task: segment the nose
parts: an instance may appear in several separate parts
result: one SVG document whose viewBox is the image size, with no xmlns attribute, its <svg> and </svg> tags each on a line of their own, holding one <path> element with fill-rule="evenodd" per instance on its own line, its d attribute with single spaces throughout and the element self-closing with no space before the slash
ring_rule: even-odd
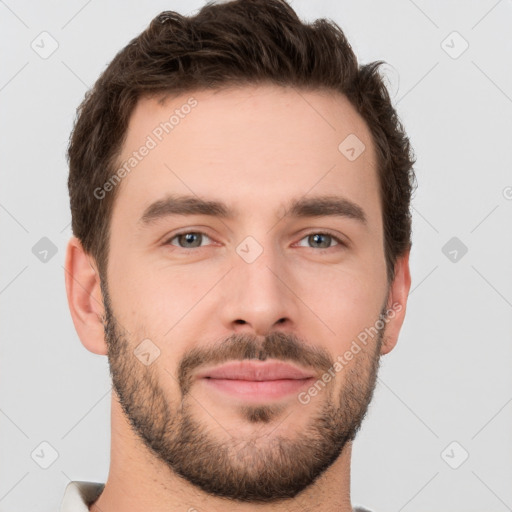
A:
<svg viewBox="0 0 512 512">
<path fill-rule="evenodd" d="M 241 332 L 245 331 L 260 336 L 265 336 L 269 331 L 284 327 L 291 329 L 296 328 L 298 311 L 298 299 L 294 294 L 291 273 L 277 253 L 270 248 L 265 247 L 263 251 L 254 261 L 250 262 L 237 254 L 233 257 L 233 268 L 226 277 L 223 286 L 224 303 L 222 307 L 222 319 L 226 328 L 233 332 Z"/>
</svg>

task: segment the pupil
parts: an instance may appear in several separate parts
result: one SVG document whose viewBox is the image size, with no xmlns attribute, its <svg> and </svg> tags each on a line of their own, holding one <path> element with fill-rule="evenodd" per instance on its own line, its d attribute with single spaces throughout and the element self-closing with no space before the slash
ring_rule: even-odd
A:
<svg viewBox="0 0 512 512">
<path fill-rule="evenodd" d="M 197 243 L 198 235 L 197 233 L 188 233 L 184 235 L 187 245 L 188 243 L 192 243 L 194 242 L 194 238 L 196 238 L 196 241 Z"/>
<path fill-rule="evenodd" d="M 313 236 L 314 242 L 316 243 L 320 241 L 320 244 L 322 244 L 321 239 L 321 237 L 329 237 L 329 235 L 316 234 L 314 235 Z M 326 245 L 324 242 L 323 247 L 326 247 Z M 328 243 L 327 246 L 328 248 Z"/>
</svg>

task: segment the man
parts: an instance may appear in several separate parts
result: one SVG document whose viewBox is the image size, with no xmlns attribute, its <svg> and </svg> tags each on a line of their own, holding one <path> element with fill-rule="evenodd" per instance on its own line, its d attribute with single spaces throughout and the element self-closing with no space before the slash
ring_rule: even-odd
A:
<svg viewBox="0 0 512 512">
<path fill-rule="evenodd" d="M 69 181 L 73 234 L 66 253 L 66 288 L 73 321 L 82 343 L 91 352 L 108 356 L 113 385 L 111 463 L 107 483 L 73 481 L 67 487 L 60 511 L 126 512 L 181 511 L 364 511 L 350 504 L 350 448 L 372 399 L 380 358 L 394 348 L 405 316 L 410 277 L 411 220 L 409 206 L 414 179 L 412 150 L 378 72 L 379 62 L 360 66 L 337 24 L 324 20 L 304 25 L 284 0 L 241 0 L 204 6 L 193 18 L 165 11 L 115 57 L 80 107 L 69 147 Z"/>
</svg>

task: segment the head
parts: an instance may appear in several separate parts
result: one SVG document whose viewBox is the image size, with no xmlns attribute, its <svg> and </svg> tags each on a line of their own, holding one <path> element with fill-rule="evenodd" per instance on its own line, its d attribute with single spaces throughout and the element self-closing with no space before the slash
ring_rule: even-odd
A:
<svg viewBox="0 0 512 512">
<path fill-rule="evenodd" d="M 147 448 L 173 471 L 210 494 L 242 501 L 271 501 L 293 497 L 324 475 L 357 433 L 373 394 L 380 358 L 395 346 L 403 320 L 410 283 L 408 260 L 411 244 L 410 200 L 414 182 L 412 151 L 379 72 L 380 61 L 360 66 L 340 27 L 326 19 L 304 25 L 284 0 L 239 0 L 220 4 L 208 4 L 191 18 L 167 11 L 156 17 L 147 29 L 118 53 L 80 105 L 69 147 L 69 185 L 73 232 L 66 263 L 67 291 L 74 323 L 84 345 L 95 353 L 108 355 L 115 392 L 127 420 Z M 224 362 L 250 361 L 288 361 L 313 376 L 294 394 L 248 399 L 210 386 L 200 372 Z"/>
</svg>

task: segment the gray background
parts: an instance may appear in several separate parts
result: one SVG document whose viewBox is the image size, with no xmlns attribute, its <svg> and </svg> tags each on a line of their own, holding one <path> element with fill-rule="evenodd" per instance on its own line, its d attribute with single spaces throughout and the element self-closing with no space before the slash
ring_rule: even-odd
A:
<svg viewBox="0 0 512 512">
<path fill-rule="evenodd" d="M 381 512 L 438 511 L 512 511 L 512 271 L 512 35 L 512 1 L 316 1 L 296 0 L 292 3 L 302 18 L 332 17 L 344 30 L 361 62 L 383 59 L 388 63 L 389 84 L 400 116 L 410 136 L 417 158 L 418 189 L 414 197 L 413 251 L 411 256 L 412 284 L 406 319 L 397 348 L 384 358 L 375 395 L 363 427 L 353 446 L 352 500 Z M 81 344 L 73 327 L 65 295 L 63 267 L 66 243 L 71 234 L 65 151 L 76 107 L 110 59 L 162 9 L 190 13 L 202 5 L 201 1 L 34 1 L 0 0 L 1 65 L 0 70 L 1 243 L 0 302 L 0 399 L 0 511 L 56 511 L 69 480 L 105 481 L 108 472 L 110 435 L 110 383 L 106 358 L 89 353 Z M 59 45 L 51 56 L 40 54 L 52 49 L 52 37 Z"/>
</svg>

